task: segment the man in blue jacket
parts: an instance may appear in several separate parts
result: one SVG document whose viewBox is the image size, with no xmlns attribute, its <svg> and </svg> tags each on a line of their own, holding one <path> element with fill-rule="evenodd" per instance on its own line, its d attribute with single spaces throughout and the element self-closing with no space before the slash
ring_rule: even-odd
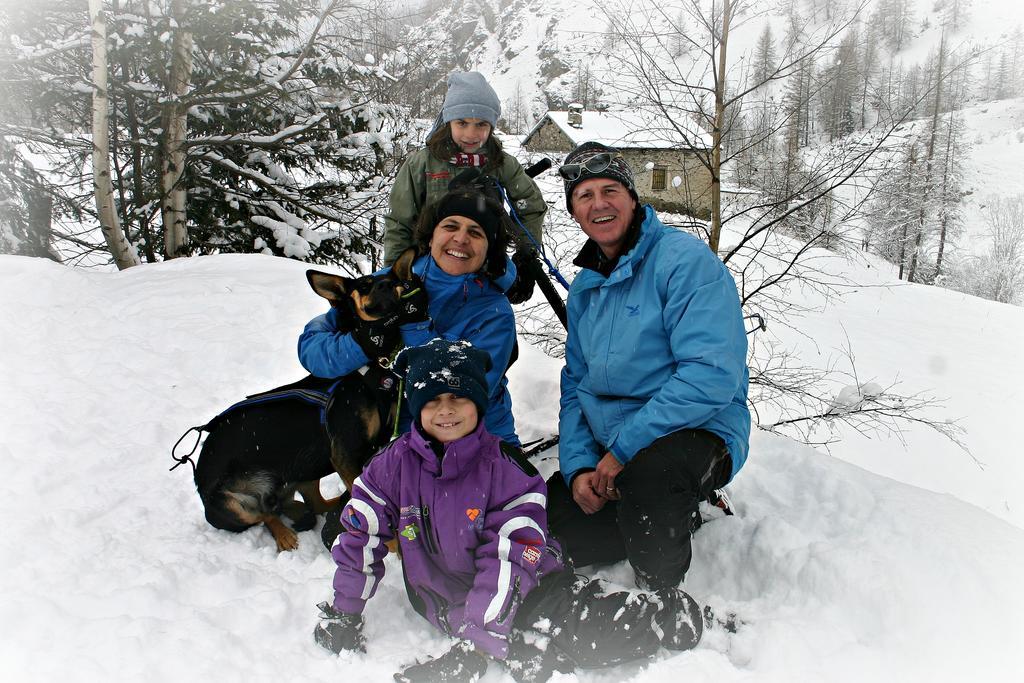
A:
<svg viewBox="0 0 1024 683">
<path fill-rule="evenodd" d="M 661 223 L 651 207 L 639 204 L 630 167 L 615 149 L 588 141 L 570 153 L 561 168 L 568 210 L 589 238 L 574 263 L 582 268 L 569 290 L 566 362 L 561 376 L 560 443 L 560 475 L 549 479 L 549 524 L 577 566 L 629 559 L 641 587 L 656 589 L 679 585 L 691 563 L 691 532 L 700 524 L 698 504 L 731 480 L 747 458 L 750 423 L 747 400 L 746 338 L 739 299 L 731 273 L 703 241 Z"/>
</svg>

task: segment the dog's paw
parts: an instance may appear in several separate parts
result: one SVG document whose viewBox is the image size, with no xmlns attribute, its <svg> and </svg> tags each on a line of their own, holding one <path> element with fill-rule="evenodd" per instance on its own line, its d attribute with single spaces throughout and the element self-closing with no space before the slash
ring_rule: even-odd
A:
<svg viewBox="0 0 1024 683">
<path fill-rule="evenodd" d="M 284 532 L 275 536 L 278 551 L 289 551 L 297 549 L 299 545 L 298 535 L 292 530 L 287 527 L 284 527 Z"/>
<path fill-rule="evenodd" d="M 266 525 L 274 537 L 278 552 L 294 550 L 299 546 L 297 533 L 287 526 L 279 519 L 275 517 L 264 520 Z"/>
</svg>

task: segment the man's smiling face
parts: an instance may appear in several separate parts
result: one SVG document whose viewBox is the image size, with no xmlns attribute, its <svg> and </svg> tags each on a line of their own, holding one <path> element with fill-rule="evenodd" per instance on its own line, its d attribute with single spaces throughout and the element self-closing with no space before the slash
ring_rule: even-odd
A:
<svg viewBox="0 0 1024 683">
<path fill-rule="evenodd" d="M 607 178 L 591 178 L 576 185 L 572 192 L 572 215 L 587 235 L 599 246 L 607 258 L 618 256 L 625 242 L 627 232 L 633 220 L 637 205 L 636 201 L 625 186 L 618 181 Z"/>
</svg>

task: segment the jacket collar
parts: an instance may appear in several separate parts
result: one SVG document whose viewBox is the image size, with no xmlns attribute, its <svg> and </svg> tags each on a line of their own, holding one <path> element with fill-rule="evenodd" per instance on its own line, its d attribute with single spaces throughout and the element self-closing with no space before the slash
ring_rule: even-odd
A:
<svg viewBox="0 0 1024 683">
<path fill-rule="evenodd" d="M 471 273 L 459 275 L 451 275 L 444 271 L 429 253 L 420 257 L 414 262 L 413 271 L 422 278 L 446 290 L 456 290 L 461 289 L 468 294 L 472 291 L 484 291 L 494 286 L 490 279 L 482 273 Z"/>
<path fill-rule="evenodd" d="M 485 438 L 488 434 L 481 419 L 473 432 L 461 438 L 443 445 L 443 458 L 439 459 L 432 446 L 431 440 L 422 432 L 417 419 L 413 422 L 409 438 L 409 447 L 423 460 L 424 470 L 444 480 L 457 478 L 464 469 L 477 459 L 485 443 Z"/>
</svg>

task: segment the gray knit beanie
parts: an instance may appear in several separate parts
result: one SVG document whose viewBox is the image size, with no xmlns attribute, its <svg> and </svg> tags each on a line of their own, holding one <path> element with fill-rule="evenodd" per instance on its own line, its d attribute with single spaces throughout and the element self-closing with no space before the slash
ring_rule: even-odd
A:
<svg viewBox="0 0 1024 683">
<path fill-rule="evenodd" d="M 629 192 L 635 201 L 639 202 L 632 170 L 626 161 L 622 158 L 617 149 L 595 142 L 584 142 L 572 150 L 565 158 L 563 166 L 574 164 L 583 164 L 601 154 L 607 154 L 612 156 L 610 163 L 602 170 L 595 173 L 586 168 L 575 179 L 570 180 L 563 175 L 563 179 L 567 209 L 572 214 L 572 192 L 576 186 L 586 180 L 594 178 L 608 178 L 620 182 Z"/>
<path fill-rule="evenodd" d="M 441 122 L 446 123 L 457 119 L 478 118 L 488 122 L 492 127 L 496 126 L 497 121 L 501 114 L 501 105 L 498 96 L 480 72 L 453 72 L 448 79 L 448 88 L 441 111 Z"/>
</svg>

